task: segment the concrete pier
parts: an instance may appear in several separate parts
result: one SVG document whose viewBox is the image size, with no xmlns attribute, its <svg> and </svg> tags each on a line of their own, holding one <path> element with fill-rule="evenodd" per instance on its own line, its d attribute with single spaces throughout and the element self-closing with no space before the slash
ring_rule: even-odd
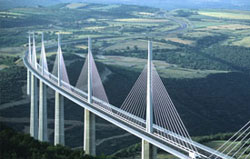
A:
<svg viewBox="0 0 250 159">
<path fill-rule="evenodd" d="M 84 110 L 84 150 L 86 154 L 92 155 L 96 155 L 96 146 L 95 129 L 95 115 L 89 111 L 85 109 Z M 92 58 L 92 51 L 91 53 L 92 47 L 91 43 L 91 39 L 89 36 L 88 41 L 88 102 L 91 103 L 92 103 L 92 92 L 93 94 L 92 85 L 92 61 L 91 56 Z"/>
<path fill-rule="evenodd" d="M 27 68 L 27 95 L 30 95 L 30 79 L 31 81 L 30 77 L 31 79 L 31 74 L 29 70 Z"/>
<path fill-rule="evenodd" d="M 96 145 L 94 144 L 96 144 L 95 140 L 96 142 L 95 133 L 95 115 L 89 111 L 85 109 L 84 112 L 85 112 L 84 115 L 84 150 L 86 154 L 92 155 L 96 155 Z"/>
<path fill-rule="evenodd" d="M 45 84 L 40 80 L 39 101 L 39 124 L 38 135 L 38 139 L 41 141 L 48 141 L 48 136 L 47 119 L 47 89 Z"/>
<path fill-rule="evenodd" d="M 155 146 L 144 140 L 142 140 L 142 153 L 141 158 L 144 159 L 156 159 L 157 157 L 157 148 Z"/>
<path fill-rule="evenodd" d="M 64 128 L 64 97 L 60 94 L 57 92 L 55 94 L 55 116 L 54 139 L 54 145 L 60 144 L 61 145 L 65 145 Z"/>
<path fill-rule="evenodd" d="M 37 83 L 37 79 L 32 73 L 31 78 L 31 90 L 30 94 L 31 96 L 31 100 L 30 117 L 30 135 L 36 139 L 38 139 L 38 92 Z"/>
</svg>

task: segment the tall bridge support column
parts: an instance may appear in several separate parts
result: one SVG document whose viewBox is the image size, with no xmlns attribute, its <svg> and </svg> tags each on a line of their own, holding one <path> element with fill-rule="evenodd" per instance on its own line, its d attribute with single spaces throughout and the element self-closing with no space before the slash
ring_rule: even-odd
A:
<svg viewBox="0 0 250 159">
<path fill-rule="evenodd" d="M 149 133 L 153 133 L 153 108 L 152 91 L 152 42 L 150 41 L 148 41 L 148 56 L 147 73 L 147 97 L 146 114 L 146 131 Z M 142 140 L 142 159 L 156 159 L 157 152 L 155 146 L 144 140 Z"/>
<path fill-rule="evenodd" d="M 65 145 L 64 130 L 64 97 L 60 94 L 57 92 L 55 94 L 55 123 L 54 127 L 55 125 L 54 132 L 54 145 L 60 144 L 61 145 Z"/>
<path fill-rule="evenodd" d="M 148 56 L 147 73 L 147 88 L 146 109 L 146 131 L 149 133 L 153 133 L 153 109 L 152 92 L 152 43 L 150 40 L 148 43 Z"/>
<path fill-rule="evenodd" d="M 31 73 L 27 68 L 27 95 L 30 95 L 31 83 L 30 85 L 31 81 Z M 31 38 L 29 33 L 29 44 L 28 59 L 29 63 L 32 63 L 32 59 L 31 48 Z"/>
<path fill-rule="evenodd" d="M 95 128 L 95 115 L 89 111 L 85 109 L 84 112 L 84 150 L 86 154 L 92 155 L 96 155 L 96 147 Z M 92 85 L 92 60 L 91 56 L 92 56 L 91 48 L 92 50 L 91 39 L 89 36 L 88 41 L 88 102 L 91 103 L 92 103 L 92 92 L 93 94 Z"/>
<path fill-rule="evenodd" d="M 38 139 L 38 92 L 37 83 L 37 79 L 32 73 L 31 78 L 31 90 L 30 94 L 31 96 L 31 100 L 30 117 L 30 135 L 36 139 Z"/>
<path fill-rule="evenodd" d="M 84 150 L 86 154 L 92 155 L 96 155 L 96 144 L 95 139 L 96 141 L 95 135 L 96 137 L 95 132 L 95 115 L 86 109 L 84 111 Z"/>
<path fill-rule="evenodd" d="M 27 95 L 30 95 L 30 90 L 31 88 L 30 89 L 31 85 L 30 87 L 31 78 L 31 74 L 29 70 L 27 68 Z"/>
<path fill-rule="evenodd" d="M 65 145 L 64 127 L 64 97 L 60 94 L 57 92 L 55 92 L 55 115 L 54 140 L 54 145 L 60 144 L 61 145 Z M 61 55 L 60 37 L 60 34 L 58 34 L 58 73 L 57 71 L 58 77 L 58 86 L 62 87 L 61 86 L 62 82 L 61 80 L 62 80 Z"/>
<path fill-rule="evenodd" d="M 39 124 L 38 135 L 38 139 L 41 141 L 48 141 L 48 137 L 47 120 L 47 89 L 45 84 L 40 80 L 40 86 L 39 90 L 40 88 L 39 95 Z"/>
<path fill-rule="evenodd" d="M 157 148 L 155 146 L 144 140 L 142 140 L 142 151 L 141 158 L 144 159 L 156 159 L 157 157 Z"/>
</svg>

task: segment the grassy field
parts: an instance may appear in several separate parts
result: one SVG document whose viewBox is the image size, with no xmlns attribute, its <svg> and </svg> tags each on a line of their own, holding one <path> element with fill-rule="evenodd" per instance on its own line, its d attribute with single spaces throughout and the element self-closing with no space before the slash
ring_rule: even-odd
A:
<svg viewBox="0 0 250 159">
<path fill-rule="evenodd" d="M 122 22 L 126 22 L 141 23 L 165 23 L 170 21 L 166 19 L 153 19 L 139 18 L 130 18 L 128 19 L 115 19 L 115 21 Z"/>
<path fill-rule="evenodd" d="M 163 61 L 154 60 L 153 62 L 157 70 L 161 77 L 166 78 L 182 79 L 187 78 L 187 79 L 202 78 L 206 78 L 208 75 L 220 73 L 228 73 L 228 71 L 208 70 L 196 70 L 192 69 L 182 68 L 176 65 L 170 64 Z M 119 66 L 124 68 L 128 68 L 132 70 L 138 70 L 139 72 L 142 71 L 145 66 L 147 62 L 146 59 L 132 58 L 126 57 L 128 58 L 124 58 L 121 56 L 97 56 L 97 61 L 101 62 L 107 65 L 115 66 Z"/>
<path fill-rule="evenodd" d="M 244 38 L 238 41 L 233 42 L 233 45 L 239 46 L 250 47 L 250 37 L 244 37 Z"/>
<path fill-rule="evenodd" d="M 213 11 L 199 11 L 198 13 L 201 15 L 209 16 L 218 18 L 233 19 L 246 20 L 250 20 L 250 17 L 249 12 L 245 13 L 246 12 L 229 12 Z"/>
<path fill-rule="evenodd" d="M 87 6 L 87 4 L 81 3 L 73 3 L 69 4 L 65 7 L 71 9 L 76 9 L 81 8 Z"/>
<path fill-rule="evenodd" d="M 167 40 L 178 43 L 186 45 L 192 45 L 194 42 L 195 41 L 183 39 L 175 37 L 171 37 L 173 38 L 165 38 L 165 40 Z"/>
<path fill-rule="evenodd" d="M 3 64 L 0 65 L 0 70 L 7 68 L 8 68 L 8 66 Z"/>
<path fill-rule="evenodd" d="M 136 49 L 143 50 L 147 50 L 147 41 L 145 40 L 139 40 L 133 39 L 128 41 L 124 41 L 121 43 L 117 43 L 109 47 L 105 48 L 106 51 L 115 50 L 119 50 L 134 49 L 136 46 Z M 176 47 L 170 44 L 166 44 L 158 42 L 154 42 L 154 48 L 167 49 L 165 48 L 171 49 L 175 49 Z"/>
<path fill-rule="evenodd" d="M 206 28 L 198 29 L 201 30 L 233 30 L 231 31 L 238 30 L 245 30 L 250 29 L 250 26 L 249 25 L 233 24 L 229 24 L 225 25 L 215 25 L 207 26 Z"/>
</svg>

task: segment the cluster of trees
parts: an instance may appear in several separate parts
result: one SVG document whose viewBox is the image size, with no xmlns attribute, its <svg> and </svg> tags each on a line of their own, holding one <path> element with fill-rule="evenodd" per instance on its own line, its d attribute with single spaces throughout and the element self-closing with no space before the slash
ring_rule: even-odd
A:
<svg viewBox="0 0 250 159">
<path fill-rule="evenodd" d="M 84 151 L 80 150 L 73 150 L 67 147 L 62 146 L 60 145 L 54 146 L 48 143 L 44 142 L 40 142 L 34 139 L 28 135 L 20 133 L 18 133 L 12 129 L 9 128 L 0 123 L 0 155 L 2 159 L 103 159 L 107 158 L 105 156 L 97 157 L 90 156 L 85 154 Z"/>
<path fill-rule="evenodd" d="M 123 56 L 131 57 L 146 58 L 146 54 L 147 55 L 145 50 L 139 49 L 137 45 L 135 45 L 132 47 L 127 46 L 126 49 L 120 49 L 104 51 L 105 56 L 106 55 L 110 55 Z"/>
<path fill-rule="evenodd" d="M 133 157 L 134 158 L 141 150 L 141 143 L 136 143 L 138 144 L 135 144 L 119 151 L 112 155 L 114 156 L 112 157 L 119 158 Z"/>
<path fill-rule="evenodd" d="M 228 67 L 229 70 L 233 70 L 242 71 L 248 73 L 250 72 L 250 62 L 249 64 L 250 58 L 250 48 L 241 47 L 235 46 L 229 46 L 213 45 L 213 46 L 205 50 L 205 54 L 209 56 L 207 57 L 215 61 L 219 62 L 224 65 Z"/>
<path fill-rule="evenodd" d="M 220 134 L 211 135 L 203 136 L 195 137 L 192 139 L 200 143 L 205 143 L 216 140 L 228 140 L 232 137 L 234 133 L 218 133 Z"/>
<path fill-rule="evenodd" d="M 5 56 L 0 55 L 0 65 L 3 64 L 8 66 L 13 65 L 15 64 L 13 63 L 19 59 L 19 57 Z"/>
<path fill-rule="evenodd" d="M 1 104 L 12 101 L 13 100 L 17 100 L 22 98 L 22 91 L 23 81 L 26 80 L 26 71 L 24 67 L 19 67 L 14 65 L 12 66 L 4 69 L 0 71 L 0 104 Z"/>
<path fill-rule="evenodd" d="M 198 15 L 197 11 L 181 10 L 177 10 L 176 13 L 177 11 L 177 16 L 184 17 L 189 17 L 193 15 Z"/>
<path fill-rule="evenodd" d="M 27 27 L 37 25 L 43 25 L 48 23 L 50 22 L 46 20 L 41 18 L 37 18 L 37 14 L 36 16 L 28 16 L 24 18 L 20 17 L 14 18 L 1 18 L 0 21 L 0 28 L 21 27 Z"/>
</svg>

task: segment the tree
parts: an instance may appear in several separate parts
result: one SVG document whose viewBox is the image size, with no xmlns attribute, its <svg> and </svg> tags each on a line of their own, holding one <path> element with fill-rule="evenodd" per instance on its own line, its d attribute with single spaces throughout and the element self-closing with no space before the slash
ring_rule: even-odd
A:
<svg viewBox="0 0 250 159">
<path fill-rule="evenodd" d="M 137 51 L 138 50 L 138 46 L 136 45 L 134 45 L 134 49 Z"/>
</svg>

